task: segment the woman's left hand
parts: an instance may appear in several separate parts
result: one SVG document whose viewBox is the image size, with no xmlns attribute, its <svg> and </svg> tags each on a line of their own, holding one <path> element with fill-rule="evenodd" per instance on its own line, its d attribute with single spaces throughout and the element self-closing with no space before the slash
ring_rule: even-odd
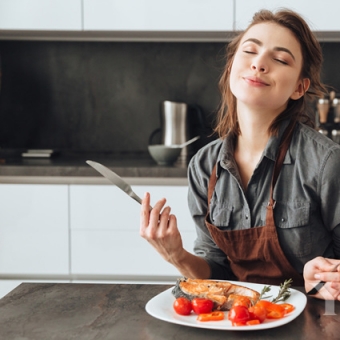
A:
<svg viewBox="0 0 340 340">
<path fill-rule="evenodd" d="M 314 288 L 320 281 L 327 282 L 319 291 L 314 297 L 326 300 L 340 300 L 340 260 L 331 259 L 320 257 L 316 257 L 310 261 L 305 264 L 303 274 L 305 282 L 305 289 L 307 293 Z"/>
</svg>

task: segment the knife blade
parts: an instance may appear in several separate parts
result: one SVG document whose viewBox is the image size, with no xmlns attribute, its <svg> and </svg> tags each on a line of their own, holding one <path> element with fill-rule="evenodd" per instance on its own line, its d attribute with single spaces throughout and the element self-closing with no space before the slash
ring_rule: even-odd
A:
<svg viewBox="0 0 340 340">
<path fill-rule="evenodd" d="M 130 185 L 114 172 L 105 166 L 97 162 L 91 161 L 92 160 L 88 160 L 85 162 L 89 165 L 110 181 L 110 182 L 114 184 L 132 198 L 139 203 L 142 204 L 142 200 L 132 189 Z M 150 207 L 150 211 L 152 209 L 151 205 Z"/>
</svg>

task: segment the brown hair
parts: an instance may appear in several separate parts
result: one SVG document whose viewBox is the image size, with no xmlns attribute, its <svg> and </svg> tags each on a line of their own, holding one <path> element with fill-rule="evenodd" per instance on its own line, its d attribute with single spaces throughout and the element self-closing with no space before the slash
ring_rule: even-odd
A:
<svg viewBox="0 0 340 340">
<path fill-rule="evenodd" d="M 267 10 L 262 10 L 254 14 L 252 21 L 246 30 L 241 33 L 227 45 L 226 55 L 227 61 L 219 82 L 219 86 L 221 93 L 221 101 L 217 116 L 217 123 L 214 131 L 223 139 L 229 132 L 238 135 L 240 132 L 237 120 L 236 105 L 236 98 L 231 92 L 229 83 L 230 71 L 234 58 L 235 54 L 244 35 L 251 27 L 257 24 L 269 22 L 277 24 L 289 29 L 295 35 L 301 46 L 303 62 L 300 78 L 310 78 L 310 86 L 306 93 L 300 99 L 296 100 L 290 99 L 286 109 L 274 120 L 269 128 L 269 132 L 277 133 L 280 122 L 285 119 L 291 118 L 314 127 L 314 122 L 306 112 L 307 106 L 307 102 L 318 96 L 321 97 L 327 92 L 326 87 L 320 82 L 320 75 L 323 58 L 320 45 L 316 38 L 303 18 L 296 13 L 290 10 L 284 9 L 275 13 Z"/>
</svg>

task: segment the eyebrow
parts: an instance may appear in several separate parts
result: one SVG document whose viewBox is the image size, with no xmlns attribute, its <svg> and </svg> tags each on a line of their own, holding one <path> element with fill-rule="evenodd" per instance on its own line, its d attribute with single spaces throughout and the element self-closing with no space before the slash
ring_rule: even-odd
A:
<svg viewBox="0 0 340 340">
<path fill-rule="evenodd" d="M 274 48 L 275 51 L 282 51 L 288 53 L 294 60 L 295 62 L 295 58 L 292 52 L 288 49 L 284 47 L 279 47 L 279 46 Z M 260 46 L 264 45 L 263 44 L 261 41 L 255 38 L 250 38 L 246 40 L 242 43 L 242 45 L 247 42 L 252 42 Z"/>
</svg>

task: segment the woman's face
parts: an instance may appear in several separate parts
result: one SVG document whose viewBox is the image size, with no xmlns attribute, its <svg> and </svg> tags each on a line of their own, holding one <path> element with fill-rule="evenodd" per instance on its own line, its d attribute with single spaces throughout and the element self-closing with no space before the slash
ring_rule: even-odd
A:
<svg viewBox="0 0 340 340">
<path fill-rule="evenodd" d="M 308 88 L 309 82 L 307 79 L 301 81 L 300 76 L 303 62 L 300 44 L 291 31 L 286 28 L 274 23 L 262 23 L 253 26 L 246 32 L 241 40 L 233 61 L 230 74 L 230 88 L 237 100 L 237 109 L 245 106 L 254 109 L 268 110 L 276 115 L 280 113 L 286 108 L 289 98 L 296 100 L 300 98 L 304 93 L 304 85 Z"/>
</svg>

